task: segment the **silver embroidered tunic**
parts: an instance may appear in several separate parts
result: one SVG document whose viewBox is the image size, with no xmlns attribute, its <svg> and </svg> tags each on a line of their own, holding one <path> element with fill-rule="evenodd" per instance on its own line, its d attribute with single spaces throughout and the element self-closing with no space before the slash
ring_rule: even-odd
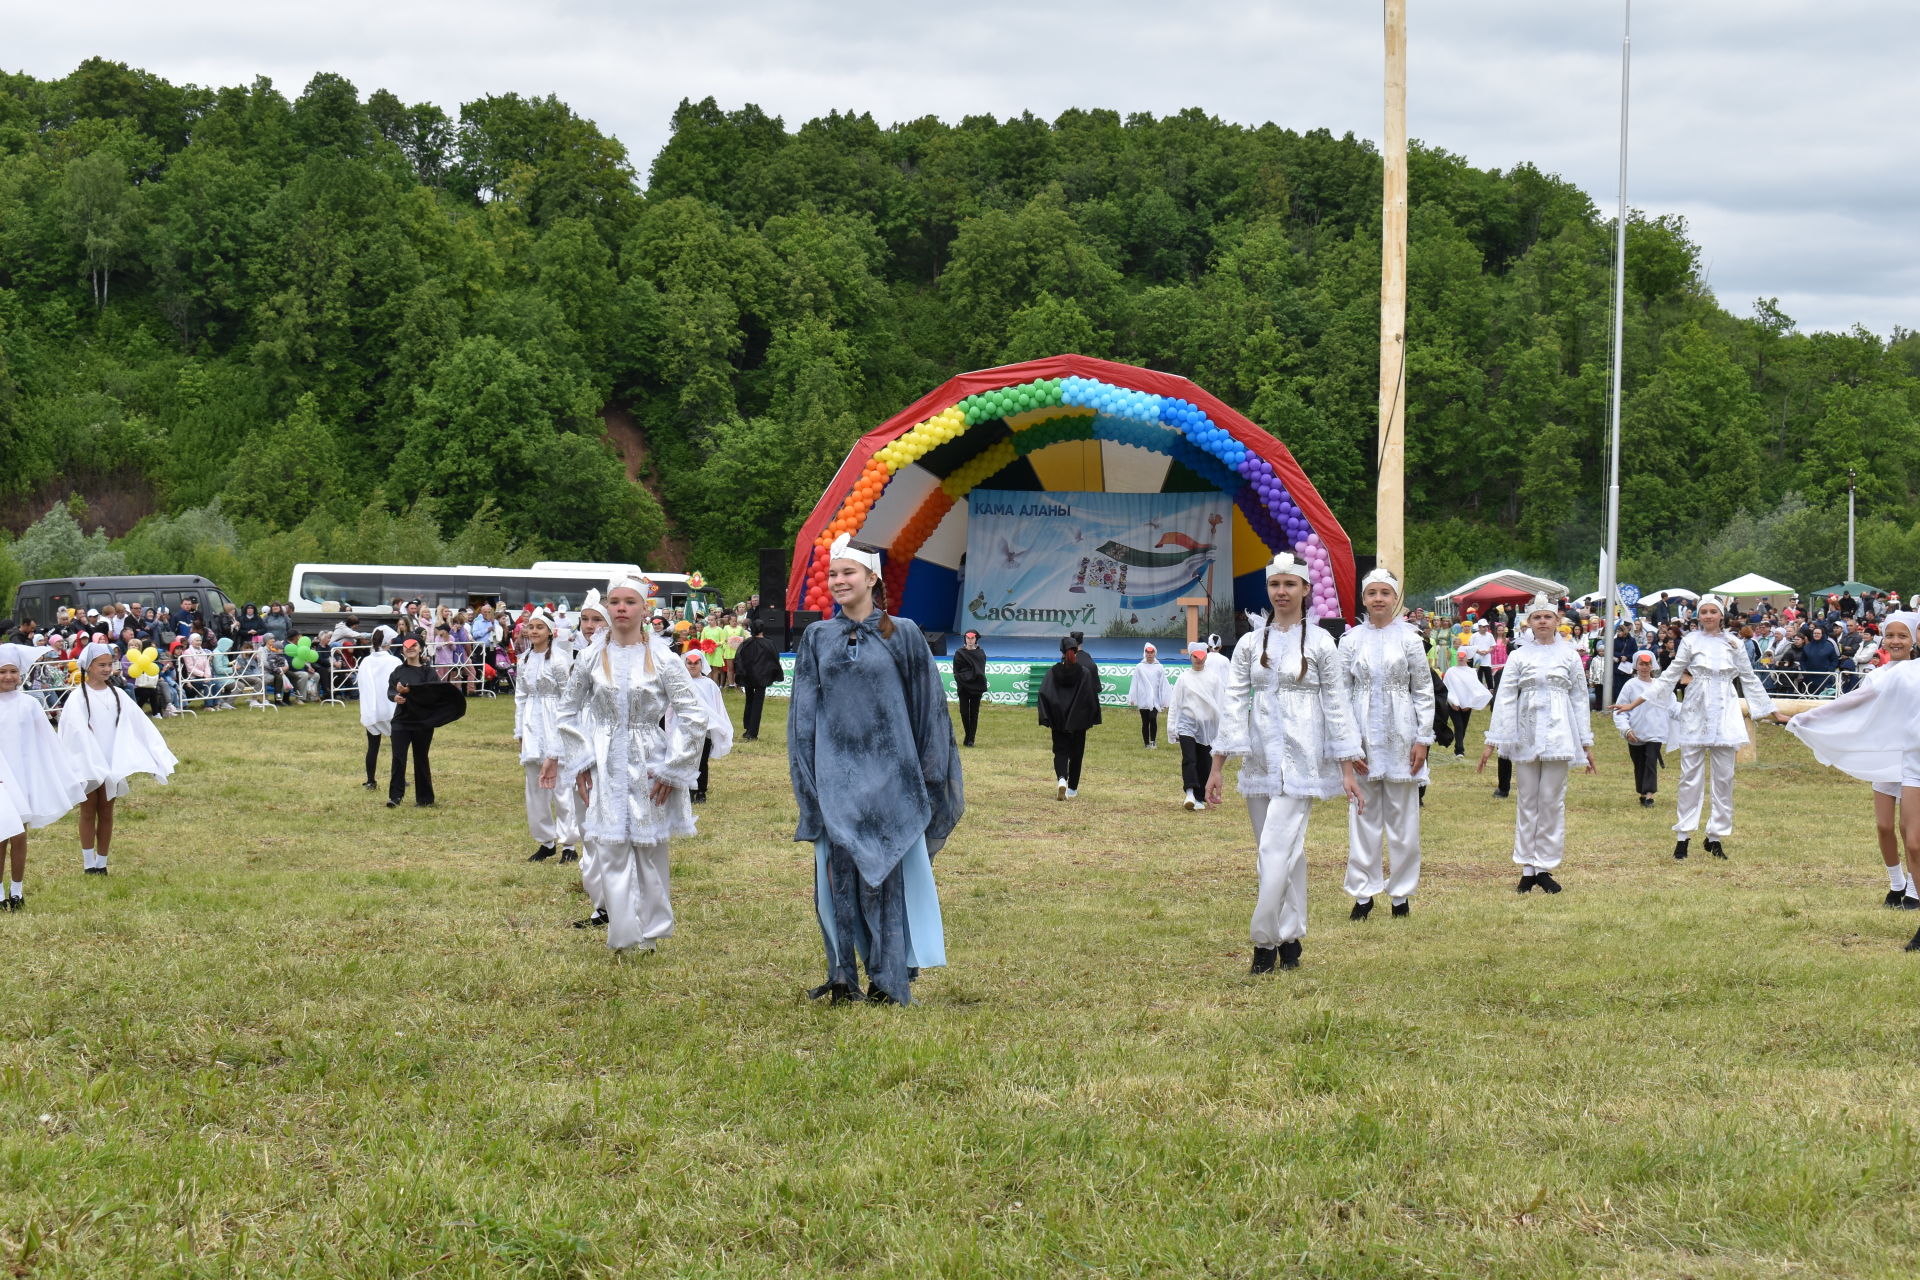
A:
<svg viewBox="0 0 1920 1280">
<path fill-rule="evenodd" d="M 1341 762 L 1359 760 L 1363 755 L 1353 723 L 1344 665 L 1332 638 L 1321 627 L 1308 625 L 1306 635 L 1306 673 L 1301 676 L 1301 627 L 1262 627 L 1241 638 L 1235 647 L 1227 677 L 1214 753 L 1243 759 L 1238 785 L 1242 795 L 1329 799 L 1344 795 Z M 1263 640 L 1267 662 L 1261 663 Z"/>
<path fill-rule="evenodd" d="M 571 786 L 582 771 L 592 770 L 592 789 L 584 817 L 584 836 L 599 843 L 661 844 L 671 836 L 695 834 L 688 791 L 697 780 L 701 750 L 707 731 L 706 713 L 680 660 L 660 647 L 655 649 L 650 673 L 644 652 L 652 641 L 620 646 L 607 638 L 580 656 L 573 666 L 557 709 L 560 785 Z M 655 780 L 664 780 L 674 787 L 664 805 L 654 805 L 650 792 Z M 665 730 L 660 726 L 670 707 L 674 714 Z"/>
<path fill-rule="evenodd" d="M 1743 644 L 1724 633 L 1713 636 L 1694 630 L 1683 637 L 1670 664 L 1652 684 L 1663 694 L 1673 695 L 1683 674 L 1692 674 L 1665 740 L 1668 748 L 1691 746 L 1743 746 L 1749 742 L 1738 705 L 1743 692 L 1754 720 L 1773 715 L 1774 705 L 1751 664 Z M 1737 676 L 1741 685 L 1737 692 L 1733 682 Z"/>
<path fill-rule="evenodd" d="M 1434 700 L 1430 670 L 1419 635 L 1410 624 L 1396 620 L 1381 628 L 1366 622 L 1347 631 L 1338 644 L 1345 668 L 1356 730 L 1365 753 L 1369 780 L 1427 783 L 1429 774 L 1424 766 L 1416 775 L 1409 766 L 1412 745 L 1433 743 Z"/>
<path fill-rule="evenodd" d="M 571 670 L 567 656 L 554 651 L 544 656 L 529 649 L 519 661 L 514 684 L 515 721 L 514 735 L 520 742 L 519 759 L 524 764 L 538 763 L 548 758 L 559 758 L 563 753 L 558 732 L 559 709 Z"/>
<path fill-rule="evenodd" d="M 1585 675 L 1574 645 L 1558 640 L 1548 644 L 1529 643 L 1512 654 L 1504 670 L 1485 739 L 1503 758 L 1516 763 L 1583 760 L 1592 739 Z"/>
</svg>

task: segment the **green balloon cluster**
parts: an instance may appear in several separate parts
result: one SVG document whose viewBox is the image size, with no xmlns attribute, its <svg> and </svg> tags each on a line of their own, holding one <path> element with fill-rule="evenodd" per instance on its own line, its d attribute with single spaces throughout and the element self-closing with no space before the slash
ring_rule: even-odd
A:
<svg viewBox="0 0 1920 1280">
<path fill-rule="evenodd" d="M 959 405 L 969 426 L 982 422 L 1058 405 L 1061 401 L 1061 379 L 1041 379 L 964 398 Z"/>
<path fill-rule="evenodd" d="M 303 670 L 314 662 L 318 660 L 319 654 L 308 639 L 302 636 L 296 636 L 285 648 L 284 652 L 294 670 Z"/>
<path fill-rule="evenodd" d="M 1073 440 L 1089 440 L 1095 438 L 1095 419 L 1091 417 L 1074 416 L 1047 422 L 1013 433 L 1013 443 L 1018 453 L 1023 456 L 1057 443 Z"/>
</svg>

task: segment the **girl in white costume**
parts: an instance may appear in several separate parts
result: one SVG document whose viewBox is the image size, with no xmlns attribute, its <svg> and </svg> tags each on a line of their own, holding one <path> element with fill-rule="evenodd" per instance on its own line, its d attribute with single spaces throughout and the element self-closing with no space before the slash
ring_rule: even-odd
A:
<svg viewBox="0 0 1920 1280">
<path fill-rule="evenodd" d="M 1671 731 L 1671 719 L 1678 710 L 1672 693 L 1660 694 L 1654 679 L 1655 654 L 1643 649 L 1635 654 L 1632 675 L 1622 686 L 1621 696 L 1641 702 L 1632 712 L 1614 711 L 1615 726 L 1628 744 L 1634 770 L 1636 790 L 1642 807 L 1653 807 L 1657 788 L 1661 751 Z"/>
<path fill-rule="evenodd" d="M 535 609 L 522 624 L 528 643 L 517 664 L 514 685 L 514 736 L 524 776 L 524 798 L 529 832 L 537 847 L 527 861 L 540 862 L 557 855 L 564 820 L 566 791 L 540 785 L 540 772 L 546 759 L 561 755 L 557 732 L 557 709 L 571 669 L 570 661 L 556 649 L 554 619 L 543 609 Z"/>
<path fill-rule="evenodd" d="M 59 740 L 40 701 L 22 690 L 22 683 L 40 656 L 52 651 L 38 645 L 0 644 L 0 790 L 20 820 L 18 827 L 8 818 L 0 817 L 0 871 L 11 865 L 10 880 L 0 880 L 0 909 L 23 909 L 28 829 L 52 825 L 83 800 L 86 790 L 64 745 Z"/>
<path fill-rule="evenodd" d="M 1418 885 L 1420 862 L 1420 788 L 1428 782 L 1427 757 L 1434 738 L 1433 688 L 1424 646 L 1415 628 L 1398 618 L 1402 598 L 1398 581 L 1387 569 L 1375 569 L 1363 580 L 1361 594 L 1365 617 L 1360 625 L 1345 632 L 1339 646 L 1352 703 L 1355 728 L 1366 757 L 1355 768 L 1364 802 L 1349 811 L 1349 856 L 1344 888 L 1356 900 L 1350 918 L 1366 919 L 1379 892 L 1389 893 L 1394 917 L 1410 916 L 1410 898 Z M 1391 871 L 1383 872 L 1383 845 Z"/>
<path fill-rule="evenodd" d="M 1803 740 L 1820 760 L 1871 783 L 1877 832 L 1889 883 L 1884 905 L 1920 911 L 1920 798 L 1905 788 L 1920 785 L 1920 752 L 1905 751 L 1898 765 L 1884 748 L 1889 723 L 1878 700 L 1865 691 L 1903 671 L 1905 680 L 1920 663 L 1912 663 L 1916 638 L 1920 638 L 1920 612 L 1895 611 L 1882 622 L 1882 646 L 1890 661 L 1868 671 L 1862 684 L 1847 694 L 1791 717 L 1788 729 Z M 1900 857 L 1904 826 L 1905 867 Z"/>
<path fill-rule="evenodd" d="M 1509 657 L 1495 700 L 1478 770 L 1496 753 L 1513 763 L 1516 816 L 1513 860 L 1523 869 L 1517 892 L 1526 893 L 1538 887 L 1553 895 L 1562 889 L 1552 873 L 1562 862 L 1565 840 L 1565 797 L 1570 763 L 1584 759 L 1587 772 L 1593 772 L 1592 735 L 1585 676 L 1575 644 L 1559 636 L 1560 613 L 1545 595 L 1535 595 L 1524 619 L 1531 633 L 1528 642 Z"/>
<path fill-rule="evenodd" d="M 1167 711 L 1168 732 L 1181 745 L 1184 806 L 1189 812 L 1206 810 L 1206 785 L 1211 766 L 1212 743 L 1217 738 L 1229 659 L 1204 642 L 1195 641 L 1188 649 L 1191 670 L 1175 683 Z"/>
<path fill-rule="evenodd" d="M 79 660 L 85 679 L 64 700 L 59 717 L 59 737 L 69 751 L 88 793 L 80 805 L 79 830 L 85 874 L 107 875 L 115 801 L 130 791 L 129 780 L 135 774 L 149 774 L 165 785 L 177 761 L 158 732 L 125 692 L 107 684 L 116 657 L 110 646 L 96 642 L 85 647 Z"/>
<path fill-rule="evenodd" d="M 583 828 L 585 809 L 575 793 L 559 788 L 556 795 L 556 807 L 560 815 L 563 863 L 575 860 L 579 862 L 583 890 L 594 909 L 588 917 L 572 922 L 575 929 L 605 928 L 608 920 L 599 867 L 586 840 Z M 590 588 L 574 620 L 574 626 L 557 637 L 555 647 L 575 665 L 607 626 L 607 619 L 599 588 Z M 668 652 L 655 636 L 656 653 Z"/>
<path fill-rule="evenodd" d="M 1212 805 L 1222 803 L 1224 764 L 1229 757 L 1244 758 L 1238 781 L 1258 837 L 1258 897 L 1251 924 L 1254 974 L 1299 967 L 1307 924 L 1305 837 L 1312 801 L 1346 795 L 1356 807 L 1365 804 L 1354 766 L 1363 756 L 1352 722 L 1344 667 L 1332 637 L 1308 618 L 1305 605 L 1311 590 L 1307 564 L 1284 551 L 1269 564 L 1266 578 L 1273 619 L 1239 639 L 1231 660 L 1205 799 Z"/>
<path fill-rule="evenodd" d="M 723 758 L 730 753 L 734 736 L 733 729 L 719 685 L 712 676 L 712 667 L 704 652 L 694 647 L 684 655 L 689 677 L 707 715 L 707 729 L 698 768 L 698 780 L 689 797 L 695 803 L 704 803 L 707 796 L 710 761 Z"/>
<path fill-rule="evenodd" d="M 372 791 L 378 787 L 376 776 L 381 739 L 391 736 L 393 718 L 396 708 L 389 691 L 390 676 L 401 660 L 387 649 L 387 645 L 398 634 L 391 628 L 381 624 L 373 633 L 370 651 L 357 668 L 357 684 L 360 719 L 367 738 L 365 757 L 366 778 L 363 787 Z"/>
<path fill-rule="evenodd" d="M 1128 693 L 1128 704 L 1140 713 L 1143 747 L 1157 749 L 1160 711 L 1168 707 L 1172 690 L 1166 666 L 1158 660 L 1156 646 L 1147 642 L 1144 646 L 1142 660 L 1133 668 Z"/>
<path fill-rule="evenodd" d="M 700 751 L 707 731 L 706 714 L 681 664 L 661 657 L 641 620 L 647 586 L 635 576 L 612 581 L 604 598 L 611 625 L 574 666 L 558 709 L 557 737 L 560 753 L 545 760 L 539 784 L 577 786 L 587 846 L 599 874 L 608 924 L 608 947 L 615 951 L 650 950 L 672 932 L 668 858 L 670 837 L 695 833 L 687 792 L 696 782 Z M 669 710 L 674 713 L 670 730 L 661 728 Z"/>
<path fill-rule="evenodd" d="M 1785 723 L 1787 718 L 1777 712 L 1739 640 L 1724 630 L 1724 606 L 1715 596 L 1703 596 L 1695 607 L 1700 628 L 1684 635 L 1671 662 L 1654 682 L 1654 691 L 1672 696 L 1684 675 L 1692 677 L 1671 724 L 1667 747 L 1680 747 L 1682 768 L 1678 789 L 1675 860 L 1686 859 L 1692 831 L 1700 824 L 1703 801 L 1707 801 L 1706 849 L 1716 858 L 1726 858 L 1721 841 L 1733 833 L 1733 782 L 1737 749 L 1748 743 L 1733 682 L 1738 677 L 1751 717 Z M 1616 704 L 1614 710 L 1633 712 L 1646 697 Z"/>
</svg>

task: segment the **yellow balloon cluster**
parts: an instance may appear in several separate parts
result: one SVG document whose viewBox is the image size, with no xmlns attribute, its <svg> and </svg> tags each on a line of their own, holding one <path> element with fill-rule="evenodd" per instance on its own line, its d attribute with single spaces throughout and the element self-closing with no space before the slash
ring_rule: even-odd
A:
<svg viewBox="0 0 1920 1280">
<path fill-rule="evenodd" d="M 955 439 L 968 429 L 964 414 L 956 405 L 946 409 L 914 427 L 878 452 L 877 456 L 891 472 L 910 465 L 935 447 Z"/>
<path fill-rule="evenodd" d="M 995 443 L 961 466 L 943 480 L 940 487 L 950 497 L 957 500 L 1017 458 L 1018 452 L 1010 441 L 1003 440 Z"/>
<path fill-rule="evenodd" d="M 132 677 L 137 678 L 158 675 L 157 656 L 157 649 L 153 647 L 138 650 L 129 650 L 128 657 L 129 667 L 128 674 Z"/>
</svg>

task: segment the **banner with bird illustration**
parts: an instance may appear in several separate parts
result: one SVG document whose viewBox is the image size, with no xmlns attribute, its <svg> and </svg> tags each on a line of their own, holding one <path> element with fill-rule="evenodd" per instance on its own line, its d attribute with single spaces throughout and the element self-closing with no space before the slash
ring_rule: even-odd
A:
<svg viewBox="0 0 1920 1280">
<path fill-rule="evenodd" d="M 1177 600 L 1213 595 L 1217 566 L 1231 565 L 1228 498 L 1218 492 L 1144 493 L 994 491 L 979 489 L 970 494 L 961 624 L 989 636 L 1058 636 L 1077 629 L 1089 636 L 1185 637 L 1186 611 Z M 1221 590 L 1230 591 L 1222 568 Z"/>
</svg>

